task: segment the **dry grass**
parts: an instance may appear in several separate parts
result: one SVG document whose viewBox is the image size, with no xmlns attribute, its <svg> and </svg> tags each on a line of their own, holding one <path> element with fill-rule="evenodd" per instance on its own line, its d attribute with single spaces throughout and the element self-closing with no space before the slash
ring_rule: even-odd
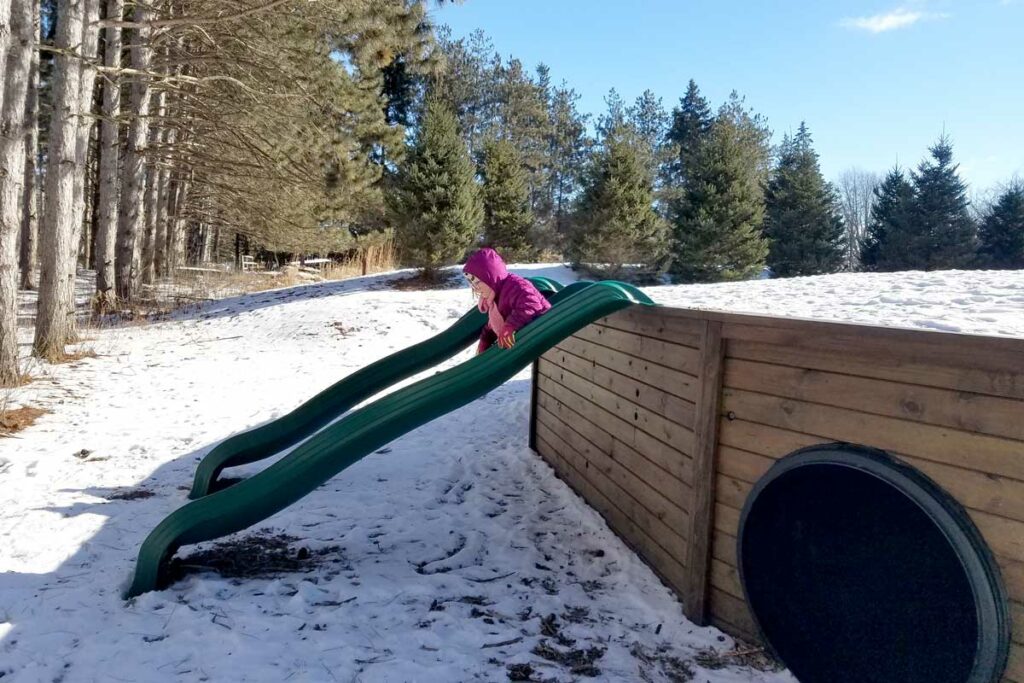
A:
<svg viewBox="0 0 1024 683">
<path fill-rule="evenodd" d="M 49 411 L 32 407 L 27 406 L 14 409 L 0 409 L 0 437 L 5 437 L 22 430 L 32 425 L 41 416 L 48 413 Z"/>
<path fill-rule="evenodd" d="M 431 274 L 422 272 L 409 277 L 392 280 L 388 284 L 391 288 L 402 291 L 411 291 L 445 289 L 459 286 L 461 282 L 461 276 L 447 271 L 438 271 Z"/>
<path fill-rule="evenodd" d="M 97 358 L 98 354 L 90 348 L 84 348 L 77 351 L 68 353 L 64 353 L 61 357 L 51 360 L 51 363 L 56 364 L 71 363 L 79 361 L 86 358 Z"/>
<path fill-rule="evenodd" d="M 112 305 L 108 302 L 94 301 L 92 324 L 98 326 L 144 324 L 163 318 L 172 312 L 197 306 L 211 301 L 325 280 L 339 280 L 392 270 L 397 267 L 394 243 L 390 241 L 367 247 L 363 254 L 329 264 L 322 268 L 286 266 L 277 271 L 238 271 L 225 264 L 209 264 L 179 268 L 173 281 L 165 280 L 149 285 L 144 285 L 137 301 L 127 306 Z"/>
<path fill-rule="evenodd" d="M 397 254 L 393 240 L 387 240 L 381 244 L 367 247 L 362 254 L 328 265 L 322 272 L 325 280 L 340 280 L 394 270 L 398 267 L 397 260 Z"/>
</svg>

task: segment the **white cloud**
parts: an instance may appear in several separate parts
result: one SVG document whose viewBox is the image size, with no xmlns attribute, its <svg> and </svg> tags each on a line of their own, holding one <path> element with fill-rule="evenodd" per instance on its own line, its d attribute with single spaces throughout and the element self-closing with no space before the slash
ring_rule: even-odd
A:
<svg viewBox="0 0 1024 683">
<path fill-rule="evenodd" d="M 931 13 L 900 8 L 888 12 L 865 17 L 851 18 L 846 18 L 841 21 L 840 25 L 848 28 L 868 31 L 875 34 L 907 27 L 922 21 L 948 18 L 949 14 Z"/>
</svg>

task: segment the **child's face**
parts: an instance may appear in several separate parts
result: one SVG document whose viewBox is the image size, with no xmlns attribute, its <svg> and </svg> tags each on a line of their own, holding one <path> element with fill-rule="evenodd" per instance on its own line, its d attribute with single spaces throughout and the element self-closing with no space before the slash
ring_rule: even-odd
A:
<svg viewBox="0 0 1024 683">
<path fill-rule="evenodd" d="M 465 272 L 464 274 L 472 289 L 474 294 L 482 298 L 488 298 L 493 295 L 493 290 L 486 284 L 473 275 Z"/>
</svg>

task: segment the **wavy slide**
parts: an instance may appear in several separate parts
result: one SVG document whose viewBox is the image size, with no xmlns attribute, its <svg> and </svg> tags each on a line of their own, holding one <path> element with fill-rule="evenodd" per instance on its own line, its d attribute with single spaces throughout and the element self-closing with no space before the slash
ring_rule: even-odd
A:
<svg viewBox="0 0 1024 683">
<path fill-rule="evenodd" d="M 212 449 L 198 465 L 189 497 L 195 500 L 226 487 L 227 482 L 218 479 L 224 469 L 244 465 L 267 458 L 297 443 L 320 429 L 362 401 L 394 384 L 447 360 L 476 340 L 488 317 L 474 307 L 442 333 L 379 360 L 349 375 L 321 392 L 288 414 L 253 429 L 231 436 Z M 547 277 L 528 278 L 553 303 L 562 285 Z"/>
<path fill-rule="evenodd" d="M 508 350 L 495 347 L 459 365 L 404 387 L 355 411 L 327 427 L 280 460 L 250 478 L 182 506 L 161 522 L 143 542 L 136 565 L 134 579 L 125 596 L 128 598 L 165 586 L 169 561 L 179 547 L 216 538 L 245 529 L 292 504 L 353 463 L 408 432 L 462 406 L 495 389 L 563 339 L 591 323 L 618 310 L 637 304 L 653 305 L 652 300 L 634 287 L 618 282 L 577 283 L 560 291 L 554 299 L 552 309 L 519 332 L 516 345 Z M 257 449 L 252 449 L 247 457 L 257 454 Z"/>
</svg>

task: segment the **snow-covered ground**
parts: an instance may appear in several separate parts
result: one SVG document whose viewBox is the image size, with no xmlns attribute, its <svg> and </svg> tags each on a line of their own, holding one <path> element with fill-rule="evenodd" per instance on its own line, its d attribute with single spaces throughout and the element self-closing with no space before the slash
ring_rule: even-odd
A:
<svg viewBox="0 0 1024 683">
<path fill-rule="evenodd" d="M 726 635 L 690 624 L 667 588 L 527 446 L 529 369 L 477 402 L 424 426 L 356 464 L 295 505 L 234 538 L 268 550 L 285 533 L 292 561 L 302 557 L 301 569 L 241 579 L 194 572 L 168 589 L 127 602 L 120 598 L 141 541 L 158 522 L 184 502 L 197 461 L 224 437 L 280 416 L 348 373 L 446 328 L 473 303 L 467 287 L 407 292 L 387 285 L 394 274 L 259 293 L 214 303 L 159 323 L 86 331 L 83 347 L 98 354 L 69 365 L 33 367 L 38 380 L 5 396 L 9 405 L 33 405 L 50 411 L 15 438 L 0 439 L 0 499 L 0 679 L 15 681 L 473 681 L 531 680 L 682 681 L 688 668 L 697 682 L 793 682 L 791 675 L 739 666 L 714 667 L 735 644 Z M 664 304 L 1024 337 L 1024 271 L 832 276 L 718 285 L 650 288 L 651 297 Z M 561 266 L 525 266 L 515 270 L 571 282 L 575 274 Z M 212 548 L 206 544 L 183 549 L 185 554 Z"/>
</svg>

